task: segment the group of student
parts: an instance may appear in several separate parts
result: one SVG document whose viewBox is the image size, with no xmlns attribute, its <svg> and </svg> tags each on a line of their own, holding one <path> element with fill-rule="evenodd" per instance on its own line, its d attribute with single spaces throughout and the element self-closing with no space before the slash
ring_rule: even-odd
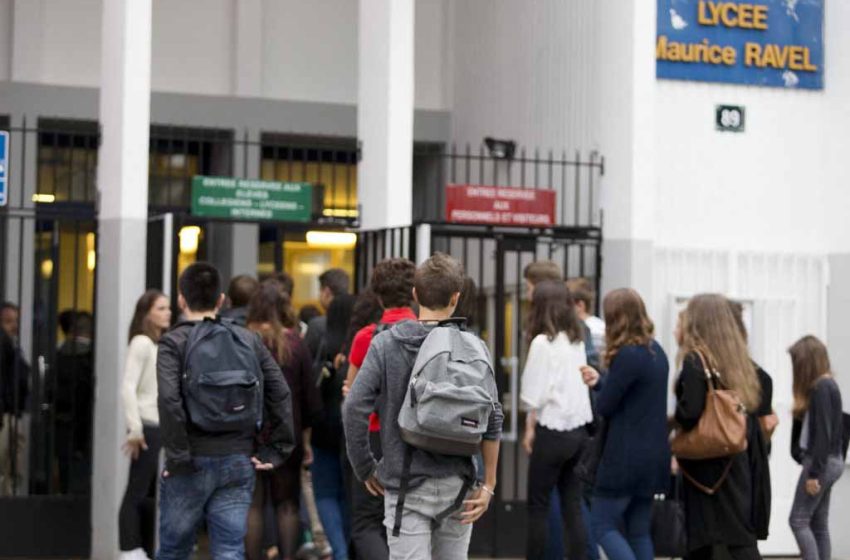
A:
<svg viewBox="0 0 850 560">
<path fill-rule="evenodd" d="M 159 560 L 189 558 L 200 526 L 205 522 L 213 558 L 294 558 L 301 533 L 301 500 L 314 503 L 328 544 L 321 552 L 336 559 L 467 558 L 473 524 L 487 511 L 495 492 L 503 415 L 487 346 L 463 325 L 474 287 L 457 260 L 437 252 L 418 267 L 407 259 L 387 259 L 374 266 L 367 289 L 353 297 L 346 272 L 334 268 L 319 276 L 321 316 L 300 322 L 291 305 L 292 281 L 287 275 L 260 282 L 246 276 L 234 279 L 225 297 L 217 269 L 206 263 L 191 264 L 178 279 L 180 318 L 172 327 L 169 299 L 152 290 L 140 297 L 131 327 L 123 394 L 128 431 L 125 449 L 132 459 L 126 494 L 120 512 L 120 547 L 127 558 L 146 558 L 153 553 L 151 518 L 160 485 Z M 757 540 L 766 538 L 770 512 L 769 441 L 774 425 L 771 378 L 749 358 L 740 306 L 718 294 L 694 296 L 679 319 L 675 416 L 667 416 L 669 364 L 640 295 L 632 289 L 613 290 L 602 301 L 603 320 L 592 315 L 594 291 L 584 279 L 565 282 L 556 263 L 542 261 L 529 264 L 524 274 L 531 306 L 526 325 L 527 359 L 522 373 L 520 398 L 527 413 L 523 446 L 529 454 L 527 558 L 598 559 L 600 546 L 608 558 L 648 560 L 655 555 L 650 530 L 654 495 L 668 494 L 672 472 L 683 476 L 688 558 L 759 558 Z M 790 523 L 805 560 L 830 558 L 828 523 L 830 490 L 843 471 L 842 401 L 822 342 L 807 336 L 790 348 L 794 379 L 794 458 L 804 464 Z M 673 461 L 670 449 L 671 428 L 683 433 L 698 428 L 714 384 L 733 392 L 747 412 L 746 450 L 730 457 Z M 160 449 L 165 450 L 165 470 L 157 468 Z"/>
<path fill-rule="evenodd" d="M 567 559 L 599 558 L 598 546 L 610 560 L 651 560 L 655 553 L 651 533 L 654 497 L 671 494 L 671 477 L 680 477 L 685 516 L 683 556 L 696 560 L 715 558 L 760 559 L 757 542 L 767 538 L 771 505 L 769 464 L 770 438 L 779 420 L 772 409 L 772 379 L 749 355 L 742 305 L 716 293 L 693 296 L 679 318 L 674 335 L 680 351 L 676 359 L 675 413 L 668 418 L 668 357 L 655 339 L 654 326 L 638 293 L 630 289 L 613 290 L 603 299 L 604 346 L 595 348 L 590 326 L 599 326 L 599 319 L 586 317 L 587 286 L 572 281 L 576 294 L 569 294 L 556 263 L 541 261 L 530 264 L 524 272 L 532 307 L 526 335 L 530 343 L 522 380 L 521 400 L 528 410 L 523 446 L 530 454 L 528 481 L 529 532 L 527 558 L 564 558 L 558 544 L 563 532 Z M 831 490 L 843 471 L 850 432 L 824 344 L 812 336 L 805 336 L 790 348 L 794 393 L 792 455 L 803 466 L 790 515 L 790 525 L 805 560 L 828 560 L 831 556 L 828 514 Z M 744 451 L 700 460 L 671 457 L 671 436 L 697 430 L 718 388 L 731 392 L 746 414 Z M 558 497 L 562 527 L 549 523 L 552 496 Z"/>
</svg>

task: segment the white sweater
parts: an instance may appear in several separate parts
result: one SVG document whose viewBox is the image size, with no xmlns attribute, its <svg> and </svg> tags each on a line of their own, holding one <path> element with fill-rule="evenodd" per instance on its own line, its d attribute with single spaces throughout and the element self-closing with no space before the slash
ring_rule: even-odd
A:
<svg viewBox="0 0 850 560">
<path fill-rule="evenodd" d="M 143 433 L 143 424 L 159 425 L 159 418 L 157 404 L 157 372 L 156 368 L 157 354 L 157 345 L 146 335 L 136 335 L 130 342 L 126 360 L 122 390 L 122 395 L 129 438 L 141 438 Z"/>
<path fill-rule="evenodd" d="M 564 332 L 560 332 L 551 342 L 544 333 L 536 336 L 531 343 L 522 377 L 522 388 L 519 394 L 523 404 L 529 409 L 537 411 L 539 424 L 553 430 L 562 431 L 572 430 L 591 422 L 593 418 L 588 388 L 583 381 L 580 368 L 586 364 L 585 346 L 583 341 L 572 343 Z"/>
</svg>

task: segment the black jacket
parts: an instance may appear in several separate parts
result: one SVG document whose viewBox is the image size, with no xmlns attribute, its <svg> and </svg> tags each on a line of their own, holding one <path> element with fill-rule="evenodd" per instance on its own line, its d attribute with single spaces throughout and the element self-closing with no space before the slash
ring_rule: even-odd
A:
<svg viewBox="0 0 850 560">
<path fill-rule="evenodd" d="M 279 467 L 293 450 L 295 443 L 293 424 L 291 392 L 278 365 L 257 334 L 240 327 L 233 327 L 244 341 L 255 348 L 263 373 L 263 386 L 264 408 L 262 433 L 267 434 L 263 446 L 257 449 L 255 431 L 210 434 L 203 431 L 188 420 L 181 387 L 186 344 L 195 322 L 180 322 L 160 339 L 157 358 L 158 404 L 163 443 L 166 453 L 166 470 L 173 474 L 193 472 L 192 456 L 219 456 L 233 454 L 255 455 L 262 461 Z"/>
<path fill-rule="evenodd" d="M 728 466 L 728 475 L 715 494 L 709 496 L 686 480 L 683 490 L 687 522 L 688 546 L 690 551 L 707 546 L 721 544 L 735 547 L 754 546 L 757 540 L 767 538 L 771 504 L 770 476 L 766 443 L 754 413 L 748 416 L 747 427 L 748 447 L 746 451 L 728 458 L 701 460 L 679 460 L 680 467 L 703 485 L 711 487 L 719 481 Z M 708 387 L 702 363 L 696 353 L 685 356 L 676 386 L 677 403 L 676 420 L 683 429 L 690 430 L 696 427 L 706 406 Z M 763 385 L 761 399 L 763 408 L 770 409 L 771 404 L 765 390 L 769 388 Z"/>
</svg>

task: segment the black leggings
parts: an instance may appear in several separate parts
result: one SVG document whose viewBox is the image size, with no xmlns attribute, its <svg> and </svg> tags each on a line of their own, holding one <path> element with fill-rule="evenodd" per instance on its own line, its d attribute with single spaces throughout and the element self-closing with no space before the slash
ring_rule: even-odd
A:
<svg viewBox="0 0 850 560">
<path fill-rule="evenodd" d="M 735 547 L 720 545 L 711 545 L 690 551 L 684 559 L 689 560 L 761 560 L 761 555 L 756 545 Z"/>
<path fill-rule="evenodd" d="M 387 541 L 387 531 L 383 524 L 384 518 L 384 498 L 372 496 L 365 487 L 352 473 L 350 485 L 351 495 L 351 544 L 357 560 L 387 560 L 389 556 Z M 374 456 L 380 461 L 381 455 L 380 432 L 370 432 L 370 445 Z"/>
<path fill-rule="evenodd" d="M 143 547 L 149 557 L 153 557 L 155 526 L 157 476 L 159 464 L 159 453 L 162 446 L 159 427 L 144 426 L 143 433 L 148 450 L 141 450 L 138 458 L 131 463 L 127 487 L 119 513 L 119 542 L 121 551 L 128 551 Z"/>
<path fill-rule="evenodd" d="M 264 538 L 265 504 L 268 495 L 274 510 L 277 532 L 277 542 L 281 557 L 285 559 L 293 558 L 297 548 L 300 530 L 300 518 L 299 514 L 301 486 L 300 482 L 303 457 L 303 449 L 299 447 L 295 451 L 282 466 L 270 472 L 258 472 L 253 498 L 248 517 L 248 529 L 246 539 L 246 557 L 252 560 L 261 558 Z"/>
<path fill-rule="evenodd" d="M 588 438 L 587 432 L 584 426 L 568 431 L 558 431 L 549 429 L 538 424 L 535 431 L 535 438 L 528 471 L 528 536 L 526 558 L 531 559 L 540 559 L 544 557 L 547 539 L 550 498 L 554 487 L 558 487 L 561 500 L 561 512 L 564 524 L 565 546 L 568 560 L 584 560 L 587 555 L 587 534 L 581 513 L 582 484 L 573 472 Z"/>
</svg>

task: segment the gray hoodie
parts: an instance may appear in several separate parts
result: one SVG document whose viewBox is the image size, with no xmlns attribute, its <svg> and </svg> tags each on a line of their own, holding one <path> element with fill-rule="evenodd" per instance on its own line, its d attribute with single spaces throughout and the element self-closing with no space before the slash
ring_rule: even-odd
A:
<svg viewBox="0 0 850 560">
<path fill-rule="evenodd" d="M 419 349 L 433 326 L 409 320 L 398 323 L 388 330 L 380 333 L 373 338 L 367 355 L 343 407 L 343 418 L 348 456 L 357 477 L 364 482 L 373 472 L 384 487 L 394 490 L 399 489 L 406 446 L 400 436 L 397 419 L 404 400 L 411 372 Z M 427 478 L 442 478 L 455 475 L 474 476 L 474 467 L 471 458 L 436 454 L 414 449 L 409 484 L 411 488 L 418 486 Z M 488 389 L 497 405 L 496 410 L 490 417 L 485 439 L 496 440 L 501 436 L 503 416 L 495 380 L 491 377 Z M 377 412 L 381 420 L 381 443 L 383 458 L 377 462 L 369 446 L 368 417 L 373 410 Z"/>
</svg>

